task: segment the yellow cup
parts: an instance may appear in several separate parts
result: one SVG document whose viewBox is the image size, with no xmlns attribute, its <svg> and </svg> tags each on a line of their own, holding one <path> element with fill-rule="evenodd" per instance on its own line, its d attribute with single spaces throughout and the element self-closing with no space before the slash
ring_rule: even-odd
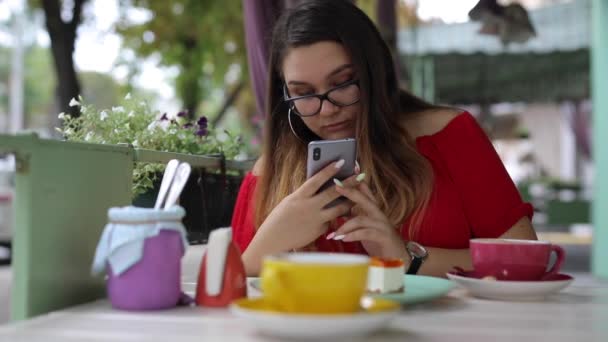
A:
<svg viewBox="0 0 608 342">
<path fill-rule="evenodd" d="M 366 290 L 366 285 L 369 262 L 369 257 L 363 255 L 336 253 L 289 253 L 268 257 L 264 259 L 261 277 L 261 284 L 265 300 L 274 308 L 279 311 L 293 313 L 352 313 L 360 310 L 360 300 Z"/>
</svg>

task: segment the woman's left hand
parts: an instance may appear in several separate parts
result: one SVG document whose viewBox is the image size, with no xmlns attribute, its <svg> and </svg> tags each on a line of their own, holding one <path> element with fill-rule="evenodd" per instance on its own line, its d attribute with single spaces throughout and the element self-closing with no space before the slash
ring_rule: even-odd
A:
<svg viewBox="0 0 608 342">
<path fill-rule="evenodd" d="M 352 187 L 342 187 L 336 184 L 336 191 L 356 204 L 351 213 L 352 217 L 334 232 L 336 233 L 327 237 L 337 240 L 342 240 L 346 242 L 355 241 L 361 241 L 368 254 L 374 256 L 407 259 L 407 253 L 404 242 L 397 229 L 393 226 L 388 218 L 379 208 L 374 196 L 366 183 L 361 182 L 357 185 Z"/>
</svg>

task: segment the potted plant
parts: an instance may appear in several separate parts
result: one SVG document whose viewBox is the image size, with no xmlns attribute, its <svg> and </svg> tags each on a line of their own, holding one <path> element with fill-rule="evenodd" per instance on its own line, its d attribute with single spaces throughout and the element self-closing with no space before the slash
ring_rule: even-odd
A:
<svg viewBox="0 0 608 342">
<path fill-rule="evenodd" d="M 147 102 L 139 100 L 127 94 L 118 106 L 107 109 L 99 109 L 88 103 L 81 97 L 72 100 L 69 105 L 80 107 L 80 117 L 73 117 L 64 113 L 59 114 L 59 119 L 63 121 L 62 128 L 55 128 L 66 140 L 102 144 L 128 144 L 136 148 L 200 155 L 215 156 L 224 160 L 241 160 L 245 158 L 241 137 L 225 130 L 217 131 L 209 126 L 207 118 L 203 116 L 196 117 L 184 111 L 173 114 L 163 113 L 152 109 Z M 219 170 L 194 169 L 180 199 L 180 204 L 186 209 L 187 215 L 184 220 L 191 242 L 204 242 L 211 229 L 229 225 L 233 207 L 242 177 L 241 173 L 223 168 Z M 165 165 L 153 163 L 135 163 L 133 171 L 133 201 L 135 205 L 149 207 L 153 206 Z"/>
</svg>

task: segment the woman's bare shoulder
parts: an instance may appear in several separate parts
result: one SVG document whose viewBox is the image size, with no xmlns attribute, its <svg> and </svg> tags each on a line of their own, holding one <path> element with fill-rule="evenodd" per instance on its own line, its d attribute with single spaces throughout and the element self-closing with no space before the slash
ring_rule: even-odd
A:
<svg viewBox="0 0 608 342">
<path fill-rule="evenodd" d="M 433 135 L 445 128 L 453 119 L 465 111 L 457 108 L 441 107 L 442 108 L 431 109 L 410 114 L 405 117 L 403 123 L 405 128 L 414 139 L 423 136 Z"/>
<path fill-rule="evenodd" d="M 263 155 L 261 155 L 257 160 L 254 165 L 252 169 L 253 176 L 254 175 L 259 177 L 261 175 L 264 165 L 264 159 L 265 159 Z"/>
</svg>

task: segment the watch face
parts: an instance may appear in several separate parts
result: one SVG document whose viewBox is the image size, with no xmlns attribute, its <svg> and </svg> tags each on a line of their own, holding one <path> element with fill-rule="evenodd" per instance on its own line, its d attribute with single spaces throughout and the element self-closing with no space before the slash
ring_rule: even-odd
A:
<svg viewBox="0 0 608 342">
<path fill-rule="evenodd" d="M 426 249 L 421 245 L 415 242 L 411 241 L 407 243 L 407 247 L 408 251 L 414 256 L 418 258 L 422 258 L 426 257 L 427 253 Z"/>
</svg>

